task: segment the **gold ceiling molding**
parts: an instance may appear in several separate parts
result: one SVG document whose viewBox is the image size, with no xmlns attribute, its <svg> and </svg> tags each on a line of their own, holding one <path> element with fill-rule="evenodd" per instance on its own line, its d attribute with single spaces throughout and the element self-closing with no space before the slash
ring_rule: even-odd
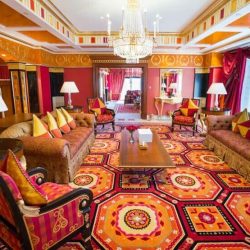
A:
<svg viewBox="0 0 250 250">
<path fill-rule="evenodd" d="M 39 48 L 39 49 L 32 48 L 25 45 L 8 40 L 4 38 L 0 37 L 0 49 L 11 55 L 13 57 L 13 61 L 22 62 L 33 64 L 44 65 L 54 67 L 92 67 L 92 62 L 89 55 L 81 54 L 54 54 Z"/>
<path fill-rule="evenodd" d="M 183 55 L 169 54 L 165 54 L 163 55 L 152 55 L 149 61 L 148 60 L 149 64 L 148 66 L 151 68 L 169 68 L 167 67 L 174 68 L 192 67 L 196 68 L 197 67 L 204 67 L 204 59 L 202 55 Z"/>
<path fill-rule="evenodd" d="M 24 63 L 14 62 L 9 63 L 7 65 L 9 70 L 24 70 L 25 71 L 26 70 L 25 65 Z"/>
<path fill-rule="evenodd" d="M 36 71 L 37 67 L 36 65 L 26 65 L 25 68 L 26 71 Z"/>
<path fill-rule="evenodd" d="M 223 66 L 222 65 L 223 54 L 215 53 L 209 53 L 211 54 L 203 55 L 175 55 L 177 54 L 152 55 L 149 61 L 148 62 L 148 67 L 151 68 L 183 68 L 187 67 L 200 68 L 219 67 Z"/>
</svg>

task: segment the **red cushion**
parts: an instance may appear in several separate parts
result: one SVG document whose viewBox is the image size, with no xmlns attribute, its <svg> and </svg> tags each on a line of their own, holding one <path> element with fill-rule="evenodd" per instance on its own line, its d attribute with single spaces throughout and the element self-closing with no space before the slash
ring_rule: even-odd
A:
<svg viewBox="0 0 250 250">
<path fill-rule="evenodd" d="M 243 122 L 239 124 L 238 125 L 239 131 L 240 129 L 240 134 L 245 138 L 250 140 L 250 120 Z"/>
<path fill-rule="evenodd" d="M 193 117 L 180 115 L 181 116 L 175 116 L 174 118 L 174 122 L 185 124 L 190 124 L 194 123 L 194 119 Z"/>
<path fill-rule="evenodd" d="M 183 115 L 188 116 L 192 116 L 198 111 L 199 107 L 197 106 L 196 105 L 190 98 L 189 101 L 188 99 L 185 103 L 184 102 L 180 108 L 180 112 L 181 111 Z"/>
<path fill-rule="evenodd" d="M 113 116 L 110 114 L 105 114 L 101 115 L 98 115 L 96 119 L 98 123 L 99 122 L 105 122 L 112 121 L 113 120 Z"/>
</svg>

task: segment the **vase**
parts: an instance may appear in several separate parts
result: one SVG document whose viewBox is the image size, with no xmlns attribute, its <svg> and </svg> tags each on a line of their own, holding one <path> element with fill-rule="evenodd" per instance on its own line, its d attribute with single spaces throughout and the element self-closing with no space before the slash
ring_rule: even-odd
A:
<svg viewBox="0 0 250 250">
<path fill-rule="evenodd" d="M 129 131 L 130 133 L 130 140 L 129 141 L 131 144 L 135 142 L 134 137 L 133 135 L 134 131 Z"/>
</svg>

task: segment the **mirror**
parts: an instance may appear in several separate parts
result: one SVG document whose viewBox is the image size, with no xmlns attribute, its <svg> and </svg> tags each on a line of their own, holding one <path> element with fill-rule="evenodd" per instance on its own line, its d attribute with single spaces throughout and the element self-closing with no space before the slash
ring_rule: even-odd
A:
<svg viewBox="0 0 250 250">
<path fill-rule="evenodd" d="M 161 69 L 160 72 L 161 79 L 160 84 L 160 96 L 163 97 L 167 97 L 171 98 L 172 97 L 180 97 L 182 96 L 181 91 L 182 93 L 182 69 Z"/>
</svg>

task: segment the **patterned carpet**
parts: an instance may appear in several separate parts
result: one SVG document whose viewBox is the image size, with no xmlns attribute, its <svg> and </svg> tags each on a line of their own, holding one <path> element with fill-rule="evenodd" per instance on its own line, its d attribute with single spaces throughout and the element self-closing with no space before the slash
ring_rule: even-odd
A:
<svg viewBox="0 0 250 250">
<path fill-rule="evenodd" d="M 116 104 L 115 109 L 116 112 L 119 113 L 139 113 L 140 111 L 139 107 L 133 104 L 125 104 L 127 105 L 121 104 Z"/>
<path fill-rule="evenodd" d="M 96 135 L 96 139 L 89 155 L 83 161 L 82 166 L 76 175 L 72 186 L 77 187 L 81 186 L 92 190 L 94 195 L 94 201 L 91 208 L 92 230 L 92 245 L 95 250 L 158 250 L 175 249 L 186 250 L 190 249 L 209 250 L 250 250 L 250 184 L 239 175 L 213 153 L 207 149 L 203 144 L 204 137 L 192 136 L 191 132 L 186 130 L 171 132 L 168 127 L 161 125 L 157 126 L 141 126 L 156 129 L 164 146 L 169 153 L 176 167 L 162 170 L 158 169 L 147 170 L 147 175 L 152 178 L 140 178 L 140 172 L 123 172 L 119 167 L 119 147 L 121 135 L 121 127 L 117 126 L 114 133 L 111 128 L 100 129 Z M 81 242 L 69 242 L 59 250 L 74 249 L 83 249 Z"/>
<path fill-rule="evenodd" d="M 90 188 L 94 194 L 94 200 L 91 215 L 93 224 L 92 231 L 92 244 L 95 249 L 137 250 L 142 249 L 152 250 L 175 249 L 221 249 L 226 250 L 250 249 L 250 183 L 248 183 L 225 163 L 203 145 L 204 137 L 192 136 L 191 132 L 183 130 L 171 133 L 167 126 L 143 126 L 156 129 L 166 149 L 170 154 L 172 159 L 176 165 L 176 168 L 161 170 L 148 170 L 147 174 L 157 181 L 153 182 L 148 178 L 137 178 L 140 173 L 130 172 L 124 172 L 118 167 L 119 159 L 120 127 L 116 127 L 115 133 L 108 129 L 106 131 L 100 130 L 90 153 L 84 160 L 81 168 L 75 178 L 73 186 L 81 186 Z"/>
</svg>

